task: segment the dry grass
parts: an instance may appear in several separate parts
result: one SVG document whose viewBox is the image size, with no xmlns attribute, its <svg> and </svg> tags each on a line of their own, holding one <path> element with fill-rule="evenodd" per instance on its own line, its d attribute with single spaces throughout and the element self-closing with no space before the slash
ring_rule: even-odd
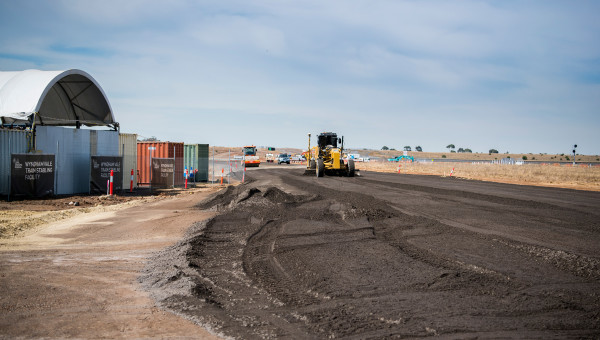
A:
<svg viewBox="0 0 600 340">
<path fill-rule="evenodd" d="M 528 161 L 555 162 L 565 161 L 572 161 L 572 154 L 541 154 L 527 153 L 523 154 L 507 153 L 490 154 L 486 153 L 472 153 L 428 152 L 418 152 L 412 151 L 407 154 L 417 159 L 448 159 L 471 160 L 480 161 L 499 160 L 509 157 L 516 160 L 522 160 L 524 155 Z M 360 153 L 362 156 L 367 154 L 372 158 L 377 156 L 380 160 L 386 160 L 403 154 L 403 151 L 381 150 L 353 150 L 352 153 Z M 600 162 L 600 155 L 576 155 L 576 162 Z"/>
<path fill-rule="evenodd" d="M 460 178 L 517 184 L 569 188 L 583 190 L 600 191 L 600 166 L 586 167 L 579 166 L 573 167 L 569 164 L 559 165 L 553 162 L 566 161 L 566 155 L 572 160 L 572 155 L 536 154 L 510 154 L 466 153 L 432 152 L 409 152 L 409 154 L 417 159 L 442 159 L 444 154 L 448 159 L 482 161 L 498 160 L 509 157 L 516 160 L 521 160 L 525 155 L 529 161 L 534 160 L 549 163 L 543 164 L 505 165 L 495 164 L 476 164 L 461 162 L 401 163 L 401 173 L 443 176 L 449 176 L 451 170 L 455 168 L 453 176 Z M 351 152 L 378 158 L 378 160 L 365 163 L 357 163 L 357 168 L 364 171 L 398 172 L 398 163 L 384 161 L 402 154 L 402 151 L 388 150 L 354 150 Z M 214 149 L 217 158 L 221 157 L 227 158 L 231 149 L 231 156 L 241 155 L 241 147 L 211 147 L 210 152 L 211 157 Z M 575 160 L 582 162 L 589 162 L 597 164 L 600 160 L 600 155 L 577 155 Z M 302 153 L 302 149 L 284 148 L 278 148 L 273 154 L 284 152 L 296 154 Z M 264 149 L 258 149 L 259 157 L 263 160 L 268 151 Z"/>
<path fill-rule="evenodd" d="M 367 163 L 357 163 L 357 168 L 361 170 L 397 173 L 400 164 L 400 173 L 443 176 L 450 176 L 450 172 L 454 169 L 453 176 L 468 179 L 527 185 L 547 186 L 577 189 L 581 190 L 600 191 L 600 166 L 590 166 L 552 165 L 533 164 L 515 165 L 487 164 L 478 164 L 454 162 L 423 163 L 369 162 Z"/>
<path fill-rule="evenodd" d="M 509 157 L 516 160 L 522 160 L 524 155 L 528 161 L 552 162 L 561 162 L 572 161 L 572 155 L 568 154 L 535 154 L 531 153 L 523 154 L 512 154 L 502 153 L 498 154 L 478 153 L 422 152 L 418 152 L 412 151 L 407 154 L 417 159 L 451 159 L 480 161 L 499 160 Z M 372 159 L 377 157 L 380 162 L 403 154 L 403 151 L 391 150 L 375 150 L 349 149 L 345 152 L 354 153 L 358 153 L 364 156 L 369 155 Z M 228 156 L 230 151 L 232 156 L 242 154 L 242 147 L 238 146 L 233 147 L 213 146 L 209 146 L 209 155 L 212 156 L 214 148 L 215 156 L 221 158 Z M 280 153 L 286 153 L 296 155 L 302 153 L 303 149 L 293 148 L 277 148 L 276 151 L 267 151 L 267 149 L 259 148 L 257 153 L 262 160 L 268 152 L 278 155 Z M 600 155 L 576 155 L 576 162 L 600 162 Z"/>
</svg>

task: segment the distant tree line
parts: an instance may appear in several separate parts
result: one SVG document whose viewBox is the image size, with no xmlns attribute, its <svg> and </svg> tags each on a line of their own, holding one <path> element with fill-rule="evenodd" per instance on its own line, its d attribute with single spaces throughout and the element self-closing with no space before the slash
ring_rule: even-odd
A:
<svg viewBox="0 0 600 340">
<path fill-rule="evenodd" d="M 457 150 L 455 145 L 453 144 L 449 144 L 445 147 L 452 153 L 470 153 L 474 152 L 469 148 L 467 148 L 459 147 Z M 423 151 L 422 147 L 418 145 L 419 146 L 415 146 L 414 150 L 418 152 L 422 152 Z M 408 146 L 404 146 L 403 150 L 406 151 L 412 151 L 412 147 L 407 145 Z M 495 153 L 499 153 L 497 149 L 489 149 L 489 154 Z M 383 150 L 396 150 L 393 148 L 389 148 L 388 146 L 384 146 L 380 149 Z"/>
<path fill-rule="evenodd" d="M 457 148 L 459 149 L 455 151 L 454 149 L 456 148 L 454 144 L 450 144 L 445 147 L 452 153 L 454 152 L 463 153 L 472 153 L 472 150 L 469 148 L 461 148 L 463 147 Z"/>
<path fill-rule="evenodd" d="M 414 151 L 421 152 L 423 151 L 421 146 L 416 146 Z M 389 148 L 388 146 L 384 146 L 380 149 L 383 150 L 396 150 L 393 148 Z M 404 146 L 404 151 L 412 151 L 412 148 L 409 146 Z"/>
<path fill-rule="evenodd" d="M 140 141 L 159 141 L 157 137 L 153 136 L 149 137 L 148 137 L 140 139 Z"/>
</svg>

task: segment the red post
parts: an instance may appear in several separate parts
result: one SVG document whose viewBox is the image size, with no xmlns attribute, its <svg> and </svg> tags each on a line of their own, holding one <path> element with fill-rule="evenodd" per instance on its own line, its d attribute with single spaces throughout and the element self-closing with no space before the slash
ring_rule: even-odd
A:
<svg viewBox="0 0 600 340">
<path fill-rule="evenodd" d="M 132 170 L 131 168 L 131 175 L 130 188 L 130 192 L 134 191 L 133 190 L 134 173 L 134 172 L 133 168 Z"/>
<path fill-rule="evenodd" d="M 110 175 L 110 189 L 109 193 L 112 197 L 113 193 L 113 180 L 114 170 L 111 170 Z"/>
<path fill-rule="evenodd" d="M 185 172 L 185 189 L 187 189 L 188 179 L 188 171 L 186 167 Z"/>
<path fill-rule="evenodd" d="M 222 167 L 222 172 L 221 177 L 220 184 L 223 185 L 223 178 L 224 170 Z"/>
</svg>

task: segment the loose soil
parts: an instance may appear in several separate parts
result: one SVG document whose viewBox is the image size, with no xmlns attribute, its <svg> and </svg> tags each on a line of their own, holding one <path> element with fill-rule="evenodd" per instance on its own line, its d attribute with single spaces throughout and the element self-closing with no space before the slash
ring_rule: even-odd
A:
<svg viewBox="0 0 600 340">
<path fill-rule="evenodd" d="M 151 192 L 146 188 L 137 188 L 133 193 L 125 192 L 113 196 L 103 195 L 72 195 L 50 196 L 43 198 L 35 199 L 19 197 L 13 197 L 9 201 L 7 196 L 0 197 L 0 238 L 11 238 L 35 231 L 40 227 L 48 223 L 79 215 L 83 213 L 103 212 L 119 210 L 131 206 L 148 203 L 180 194 L 183 190 L 171 189 Z"/>
<path fill-rule="evenodd" d="M 183 241 L 157 254 L 148 264 L 140 280 L 162 306 L 228 336 L 247 339 L 284 338 L 407 338 L 437 336 L 452 338 L 594 338 L 600 337 L 600 193 L 550 188 L 531 187 L 424 176 L 371 173 L 356 178 L 303 176 L 300 168 L 287 170 L 259 169 L 248 171 L 249 182 L 214 195 L 212 199 L 197 205 L 198 212 L 212 210 L 219 214 L 191 228 Z"/>
<path fill-rule="evenodd" d="M 302 176 L 303 168 L 276 166 L 248 170 L 247 183 L 218 192 L 208 188 L 154 200 L 121 202 L 111 207 L 90 205 L 67 210 L 85 209 L 68 218 L 17 232 L 16 236 L 0 240 L 0 338 L 211 338 L 215 335 L 247 339 L 287 338 L 292 339 L 332 338 L 365 339 L 432 337 L 451 338 L 599 338 L 600 330 L 600 192 L 523 186 L 427 176 L 367 172 L 356 178 Z"/>
<path fill-rule="evenodd" d="M 49 215 L 23 218 L 23 230 L 10 237 L 0 238 L 0 338 L 196 338 L 217 339 L 203 328 L 157 307 L 147 293 L 141 289 L 137 279 L 150 254 L 177 242 L 189 226 L 212 216 L 211 212 L 200 212 L 189 209 L 215 189 L 200 188 L 187 191 L 172 191 L 150 197 L 118 197 L 111 199 L 87 196 L 1 203 L 1 213 L 23 213 L 26 208 L 30 214 L 51 214 L 56 221 L 47 224 Z M 72 201 L 80 201 L 79 208 L 67 204 Z"/>
</svg>

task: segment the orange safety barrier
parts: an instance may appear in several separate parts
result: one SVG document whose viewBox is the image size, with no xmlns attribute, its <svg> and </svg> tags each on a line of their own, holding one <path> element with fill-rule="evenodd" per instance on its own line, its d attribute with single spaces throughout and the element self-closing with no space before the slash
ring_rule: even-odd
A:
<svg viewBox="0 0 600 340">
<path fill-rule="evenodd" d="M 111 170 L 110 173 L 110 194 L 112 197 L 113 193 L 113 180 L 114 170 Z"/>
<path fill-rule="evenodd" d="M 131 169 L 131 175 L 130 188 L 130 192 L 133 192 L 133 187 L 134 175 L 134 171 L 135 170 Z"/>
</svg>

